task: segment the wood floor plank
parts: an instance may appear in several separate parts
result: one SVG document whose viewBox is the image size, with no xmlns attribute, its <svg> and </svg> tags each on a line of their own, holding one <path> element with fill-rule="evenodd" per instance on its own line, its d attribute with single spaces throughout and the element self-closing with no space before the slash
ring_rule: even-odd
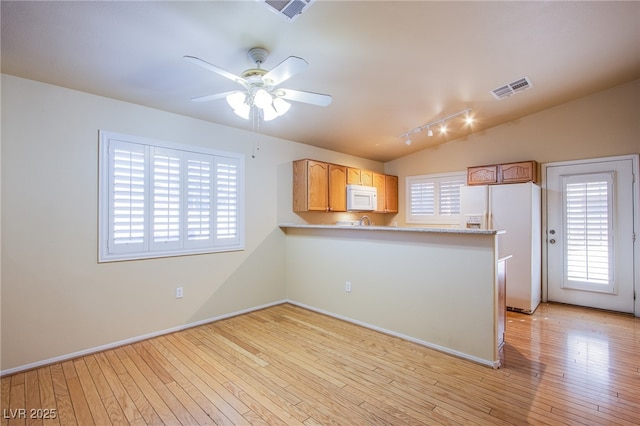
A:
<svg viewBox="0 0 640 426">
<path fill-rule="evenodd" d="M 552 425 L 636 425 L 640 414 L 640 319 L 627 315 L 557 304 L 542 304 L 533 315 L 507 312 L 506 343 L 501 352 L 502 368 L 495 370 L 287 303 L 148 340 L 1 378 L 2 410 L 41 406 L 58 410 L 55 424 L 141 424 L 304 425 Z M 27 424 L 27 419 L 2 419 L 0 425 Z"/>
<path fill-rule="evenodd" d="M 37 415 L 41 412 L 38 411 L 42 406 L 40 394 L 40 388 L 37 370 L 33 370 L 25 372 L 25 392 L 26 402 L 25 407 L 27 411 L 27 425 L 43 425 L 43 419 L 41 415 Z"/>
<path fill-rule="evenodd" d="M 46 412 L 47 416 L 43 420 L 43 425 L 47 426 L 60 425 L 55 394 L 50 368 L 48 366 L 40 368 L 37 370 L 41 404 L 38 408 L 42 409 L 44 414 Z"/>
<path fill-rule="evenodd" d="M 64 371 L 61 364 L 57 363 L 50 366 L 50 369 L 56 402 L 57 416 L 61 425 L 77 425 L 77 419 L 72 404 L 65 376 L 64 375 Z"/>
<path fill-rule="evenodd" d="M 87 402 L 90 408 L 91 414 L 95 423 L 99 425 L 109 423 L 109 417 L 91 375 L 84 357 L 77 360 L 74 363 L 75 368 Z"/>
<path fill-rule="evenodd" d="M 109 362 L 106 353 L 101 353 L 95 354 L 97 365 L 103 375 L 111 390 L 115 401 L 117 402 L 127 422 L 132 423 L 137 420 L 142 418 L 142 416 L 135 404 L 127 392 L 115 371 Z"/>
</svg>

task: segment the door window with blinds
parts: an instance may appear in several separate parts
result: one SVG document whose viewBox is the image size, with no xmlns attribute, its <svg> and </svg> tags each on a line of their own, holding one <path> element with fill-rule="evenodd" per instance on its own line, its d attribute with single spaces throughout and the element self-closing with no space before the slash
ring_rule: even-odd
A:
<svg viewBox="0 0 640 426">
<path fill-rule="evenodd" d="M 613 223 L 613 180 L 612 172 L 564 176 L 562 181 L 563 185 L 564 232 L 565 272 L 563 288 L 614 293 L 613 260 L 613 238 L 614 234 Z"/>
<path fill-rule="evenodd" d="M 407 215 L 406 222 L 420 224 L 460 224 L 460 188 L 466 184 L 466 172 L 456 172 L 456 173 L 436 174 L 407 177 L 406 184 Z"/>
<path fill-rule="evenodd" d="M 239 250 L 244 249 L 244 207 L 243 192 L 244 158 L 241 154 L 212 151 L 203 148 L 149 140 L 106 132 L 100 132 L 99 258 L 101 262 Z"/>
</svg>

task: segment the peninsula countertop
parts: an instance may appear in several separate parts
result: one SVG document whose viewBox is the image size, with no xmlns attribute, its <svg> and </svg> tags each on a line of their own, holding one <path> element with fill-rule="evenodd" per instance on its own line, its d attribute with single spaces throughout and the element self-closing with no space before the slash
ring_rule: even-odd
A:
<svg viewBox="0 0 640 426">
<path fill-rule="evenodd" d="M 479 235 L 497 235 L 507 232 L 503 230 L 487 229 L 478 229 L 456 228 L 452 227 L 448 228 L 418 227 L 381 226 L 377 225 L 347 225 L 325 224 L 310 224 L 288 223 L 280 223 L 279 228 L 321 229 L 336 230 L 351 230 L 374 231 L 403 232 L 435 233 L 440 234 L 456 234 Z"/>
</svg>

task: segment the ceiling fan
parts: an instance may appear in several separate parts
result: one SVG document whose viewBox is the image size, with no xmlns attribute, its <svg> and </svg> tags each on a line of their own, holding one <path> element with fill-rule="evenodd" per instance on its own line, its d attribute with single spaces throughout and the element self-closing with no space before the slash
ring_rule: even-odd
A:
<svg viewBox="0 0 640 426">
<path fill-rule="evenodd" d="M 235 82 L 241 86 L 242 90 L 236 90 L 192 98 L 191 101 L 202 102 L 225 98 L 236 114 L 248 120 L 254 106 L 262 113 L 262 117 L 266 122 L 286 113 L 291 106 L 286 100 L 321 106 L 328 106 L 333 98 L 329 95 L 277 87 L 282 83 L 294 75 L 306 69 L 308 63 L 302 58 L 291 56 L 286 59 L 269 71 L 262 69 L 261 65 L 268 55 L 267 49 L 257 47 L 249 50 L 248 55 L 257 67 L 245 70 L 240 77 L 194 56 L 184 56 L 185 59 Z"/>
</svg>

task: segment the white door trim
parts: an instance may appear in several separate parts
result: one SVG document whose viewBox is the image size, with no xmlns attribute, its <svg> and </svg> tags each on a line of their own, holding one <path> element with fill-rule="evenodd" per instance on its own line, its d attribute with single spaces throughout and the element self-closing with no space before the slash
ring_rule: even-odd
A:
<svg viewBox="0 0 640 426">
<path fill-rule="evenodd" d="M 636 237 L 633 245 L 634 281 L 633 286 L 636 297 L 634 303 L 634 316 L 640 317 L 640 213 L 640 186 L 638 180 L 640 165 L 640 154 L 618 156 L 566 161 L 545 163 L 541 164 L 541 170 L 542 206 L 542 233 L 541 237 L 543 242 L 542 259 L 542 302 L 548 301 L 548 280 L 547 261 L 548 261 L 547 250 L 547 168 L 554 166 L 564 166 L 612 161 L 623 160 L 632 160 L 632 172 L 634 177 L 633 190 L 633 226 Z"/>
</svg>

